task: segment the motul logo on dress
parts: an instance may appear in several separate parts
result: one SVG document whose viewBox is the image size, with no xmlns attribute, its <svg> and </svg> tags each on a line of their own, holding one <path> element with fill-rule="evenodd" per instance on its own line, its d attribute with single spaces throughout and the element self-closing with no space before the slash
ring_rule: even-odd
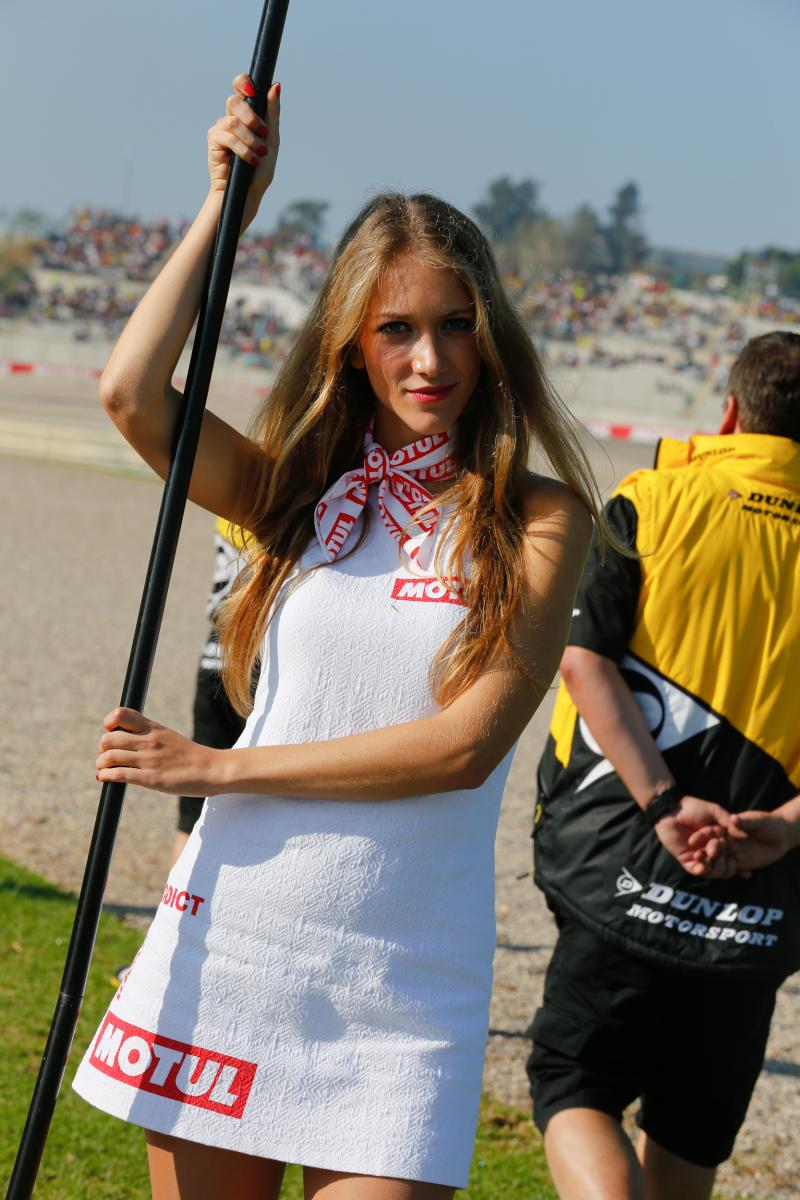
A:
<svg viewBox="0 0 800 1200">
<path fill-rule="evenodd" d="M 397 578 L 394 582 L 392 592 L 392 598 L 397 600 L 440 603 L 447 603 L 464 606 L 463 593 L 463 584 L 458 580 L 450 580 L 450 589 L 440 580 L 435 578 Z"/>
<path fill-rule="evenodd" d="M 238 1119 L 243 1115 L 256 1071 L 256 1064 L 160 1036 L 130 1024 L 108 1013 L 91 1052 L 90 1062 L 96 1069 L 114 1079 L 140 1090 Z"/>
</svg>

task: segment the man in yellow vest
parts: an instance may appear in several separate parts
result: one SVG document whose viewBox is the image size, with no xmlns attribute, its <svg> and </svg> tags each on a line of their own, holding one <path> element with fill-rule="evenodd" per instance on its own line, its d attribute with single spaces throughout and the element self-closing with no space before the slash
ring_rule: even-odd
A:
<svg viewBox="0 0 800 1200">
<path fill-rule="evenodd" d="M 548 743 L 539 768 L 539 796 L 534 833 L 535 877 L 557 919 L 559 935 L 532 1030 L 534 1046 L 528 1065 L 536 1122 L 543 1131 L 550 1170 L 562 1200 L 708 1200 L 718 1165 L 729 1156 L 760 1071 L 777 987 L 800 962 L 800 701 L 800 334 L 775 332 L 750 340 L 734 363 L 720 434 L 660 444 L 655 470 L 637 471 L 623 481 L 606 508 L 611 525 L 639 554 L 629 558 L 593 544 L 578 594 Z M 638 1099 L 641 1132 L 635 1153 L 621 1126 L 622 1112 Z"/>
</svg>

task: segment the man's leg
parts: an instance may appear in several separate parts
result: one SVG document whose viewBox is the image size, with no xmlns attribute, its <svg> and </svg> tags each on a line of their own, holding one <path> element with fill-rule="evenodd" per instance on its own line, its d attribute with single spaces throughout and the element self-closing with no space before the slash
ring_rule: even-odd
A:
<svg viewBox="0 0 800 1200">
<path fill-rule="evenodd" d="M 170 871 L 176 863 L 187 843 L 193 826 L 199 817 L 204 801 L 198 798 L 181 796 L 179 800 L 179 819 L 172 848 L 169 866 Z"/>
<path fill-rule="evenodd" d="M 646 1200 L 710 1200 L 717 1169 L 692 1164 L 667 1150 L 642 1132 L 637 1142 L 637 1154 L 644 1170 Z"/>
<path fill-rule="evenodd" d="M 662 978 L 655 1015 L 658 1052 L 642 1095 L 642 1107 L 637 1119 L 642 1131 L 636 1150 L 644 1168 L 647 1200 L 707 1200 L 711 1195 L 718 1165 L 729 1158 L 762 1066 L 775 998 L 775 984 L 758 979 L 676 972 Z"/>
<path fill-rule="evenodd" d="M 559 918 L 559 936 L 547 972 L 542 1006 L 536 1013 L 532 1027 L 533 1049 L 528 1064 L 536 1125 L 543 1132 L 547 1161 L 561 1200 L 645 1200 L 643 1172 L 621 1123 L 622 1113 L 643 1091 L 650 1038 L 649 1007 L 650 971 L 570 918 Z"/>
<path fill-rule="evenodd" d="M 644 1176 L 630 1140 L 617 1120 L 607 1114 L 591 1108 L 570 1108 L 558 1112 L 547 1124 L 544 1140 L 547 1163 L 560 1200 L 646 1200 L 650 1200 L 650 1193 L 645 1193 Z M 687 1195 L 685 1200 L 695 1200 Z"/>
</svg>

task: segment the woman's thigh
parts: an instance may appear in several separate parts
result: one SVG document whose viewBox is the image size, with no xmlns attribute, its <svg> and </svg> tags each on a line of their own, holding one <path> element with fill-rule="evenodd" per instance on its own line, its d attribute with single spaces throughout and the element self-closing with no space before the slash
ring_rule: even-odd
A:
<svg viewBox="0 0 800 1200">
<path fill-rule="evenodd" d="M 455 1188 L 429 1183 L 411 1181 L 394 1178 L 347 1174 L 306 1167 L 303 1172 L 305 1200 L 451 1200 Z"/>
<path fill-rule="evenodd" d="M 153 1200 L 220 1200 L 278 1200 L 285 1167 L 284 1163 L 192 1142 L 146 1130 L 146 1138 Z"/>
</svg>

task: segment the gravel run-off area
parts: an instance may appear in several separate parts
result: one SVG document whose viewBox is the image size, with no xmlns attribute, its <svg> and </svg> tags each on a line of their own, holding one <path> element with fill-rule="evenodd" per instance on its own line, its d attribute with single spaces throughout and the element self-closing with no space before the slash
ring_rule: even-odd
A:
<svg viewBox="0 0 800 1200">
<path fill-rule="evenodd" d="M 6 608 L 0 630 L 4 679 L 0 771 L 0 851 L 68 889 L 78 889 L 99 794 L 93 768 L 101 716 L 118 701 L 160 496 L 159 483 L 81 467 L 0 457 L 1 548 Z M 554 924 L 531 878 L 531 822 L 535 768 L 544 742 L 553 692 L 520 741 L 505 796 L 497 846 L 498 948 L 484 1086 L 500 1100 L 528 1108 L 524 1063 L 530 1048 L 526 1031 L 541 995 L 544 973 L 554 942 Z M 800 1167 L 800 1060 L 796 1036 L 800 991 L 795 976 L 781 991 L 764 1069 L 733 1159 L 720 1173 L 720 1184 L 729 1195 L 786 1200 L 797 1193 L 791 1182 Z M 212 565 L 212 516 L 192 506 L 186 514 L 149 695 L 148 713 L 188 733 L 194 677 L 205 630 L 204 606 Z M 107 904 L 126 919 L 146 923 L 160 897 L 167 870 L 176 812 L 175 799 L 132 788 L 128 792 L 107 890 Z M 592 451 L 604 490 L 635 466 L 650 464 L 652 447 L 615 443 Z"/>
</svg>

